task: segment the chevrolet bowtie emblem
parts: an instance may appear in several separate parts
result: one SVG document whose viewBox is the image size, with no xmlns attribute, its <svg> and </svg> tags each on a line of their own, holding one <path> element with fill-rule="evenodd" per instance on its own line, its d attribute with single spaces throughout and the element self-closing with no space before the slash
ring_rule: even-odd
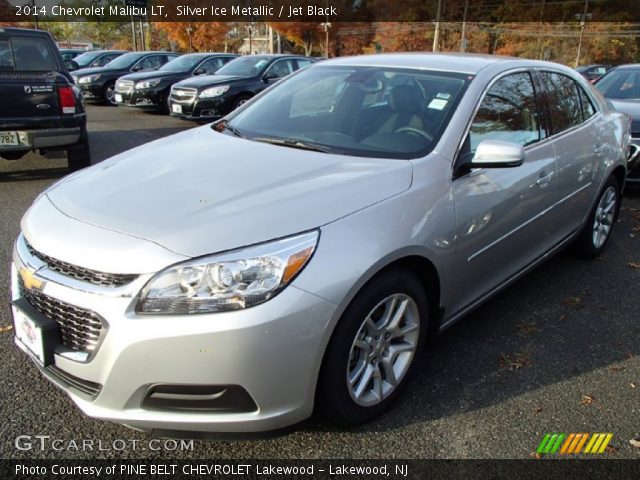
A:
<svg viewBox="0 0 640 480">
<path fill-rule="evenodd" d="M 29 290 L 34 289 L 41 289 L 42 285 L 43 285 L 43 281 L 34 276 L 35 272 L 25 267 L 22 267 L 19 272 L 21 278 L 23 282 L 25 289 Z"/>
</svg>

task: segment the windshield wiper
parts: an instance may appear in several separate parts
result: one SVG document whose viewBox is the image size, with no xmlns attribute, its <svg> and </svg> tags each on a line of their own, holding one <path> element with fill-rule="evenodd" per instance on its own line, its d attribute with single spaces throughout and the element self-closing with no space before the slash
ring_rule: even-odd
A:
<svg viewBox="0 0 640 480">
<path fill-rule="evenodd" d="M 242 134 L 234 127 L 228 124 L 227 120 L 223 120 L 223 121 L 216 123 L 212 126 L 216 131 L 220 133 L 225 130 L 229 131 L 234 135 L 241 138 L 247 138 Z"/>
<path fill-rule="evenodd" d="M 252 140 L 281 146 L 319 152 L 326 153 L 331 152 L 331 148 L 309 143 L 294 139 L 286 139 L 266 137 L 254 137 L 250 139 Z"/>
</svg>

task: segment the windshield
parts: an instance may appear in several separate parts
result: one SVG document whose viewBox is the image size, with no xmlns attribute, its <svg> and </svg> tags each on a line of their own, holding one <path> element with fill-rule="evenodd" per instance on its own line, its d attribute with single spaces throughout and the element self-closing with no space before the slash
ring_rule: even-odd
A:
<svg viewBox="0 0 640 480">
<path fill-rule="evenodd" d="M 112 68 L 116 69 L 123 68 L 127 68 L 131 67 L 134 63 L 145 55 L 144 53 L 128 53 L 120 56 L 105 65 L 105 68 Z"/>
<path fill-rule="evenodd" d="M 617 99 L 640 99 L 640 68 L 636 69 L 621 69 L 613 70 L 602 77 L 595 85 L 597 89 L 601 91 L 606 98 Z"/>
<path fill-rule="evenodd" d="M 229 117 L 226 130 L 250 139 L 297 148 L 303 148 L 348 155 L 387 158 L 415 158 L 425 155 L 435 147 L 468 83 L 469 77 L 461 74 L 375 67 L 342 67 L 318 65 L 304 70 L 280 83 L 266 94 Z"/>
<path fill-rule="evenodd" d="M 269 62 L 269 59 L 264 57 L 250 57 L 238 58 L 229 62 L 229 63 L 217 70 L 216 75 L 229 75 L 245 77 L 250 77 L 259 75 L 264 71 Z"/>
<path fill-rule="evenodd" d="M 189 71 L 204 59 L 199 55 L 183 55 L 185 56 L 178 57 L 170 61 L 158 69 L 161 71 L 180 72 L 185 72 Z"/>
<path fill-rule="evenodd" d="M 90 65 L 96 58 L 103 53 L 99 51 L 95 51 L 93 52 L 88 52 L 81 54 L 74 58 L 74 60 L 80 68 L 85 67 Z"/>
<path fill-rule="evenodd" d="M 51 51 L 49 42 L 46 38 L 21 36 L 11 37 L 2 36 L 0 39 L 0 71 L 50 71 L 57 70 L 56 62 L 53 52 Z"/>
</svg>

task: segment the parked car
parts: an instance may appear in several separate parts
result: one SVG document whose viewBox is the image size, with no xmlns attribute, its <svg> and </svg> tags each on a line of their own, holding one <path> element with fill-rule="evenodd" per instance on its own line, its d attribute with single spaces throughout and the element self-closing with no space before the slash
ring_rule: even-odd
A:
<svg viewBox="0 0 640 480">
<path fill-rule="evenodd" d="M 190 120 L 198 121 L 216 119 L 229 113 L 269 86 L 295 71 L 317 61 L 313 58 L 291 55 L 252 55 L 235 59 L 217 71 L 215 75 L 201 76 L 184 80 L 175 84 L 171 90 L 170 101 L 171 115 Z"/>
<path fill-rule="evenodd" d="M 609 70 L 612 68 L 612 65 L 600 64 L 594 64 L 590 65 L 580 66 L 575 69 L 577 71 L 590 82 L 593 83 L 596 81 Z"/>
<path fill-rule="evenodd" d="M 74 85 L 53 39 L 48 33 L 42 31 L 0 27 L 0 157 L 10 160 L 18 160 L 31 150 L 43 152 L 66 149 L 70 171 L 90 165 L 90 154 L 86 123 L 86 116 L 80 92 Z"/>
<path fill-rule="evenodd" d="M 626 113 L 631 118 L 631 135 L 634 146 L 630 156 L 629 172 L 627 178 L 628 184 L 640 187 L 640 64 L 629 64 L 617 67 L 609 72 L 596 82 L 596 87 L 616 110 Z"/>
<path fill-rule="evenodd" d="M 79 56 L 80 55 L 87 52 L 87 50 L 83 49 L 68 49 L 61 48 L 59 51 L 63 60 L 63 61 L 72 60 Z"/>
<path fill-rule="evenodd" d="M 121 77 L 116 81 L 115 101 L 120 105 L 164 111 L 169 114 L 169 97 L 171 86 L 176 83 L 192 76 L 207 75 L 213 74 L 229 61 L 237 57 L 238 55 L 214 53 L 195 53 L 181 56 L 173 59 L 155 71 L 134 73 Z"/>
<path fill-rule="evenodd" d="M 629 124 L 624 114 L 613 111 L 587 81 L 568 67 L 546 62 L 473 55 L 402 54 L 330 59 L 297 72 L 218 122 L 161 139 L 106 160 L 45 190 L 23 217 L 10 268 L 16 344 L 29 355 L 46 377 L 65 390 L 86 414 L 146 430 L 241 432 L 270 430 L 300 422 L 317 408 L 340 423 L 363 423 L 388 409 L 415 368 L 426 341 L 568 244 L 589 259 L 600 255 L 610 239 L 624 186 Z"/>
<path fill-rule="evenodd" d="M 75 57 L 71 63 L 70 71 L 87 68 L 96 67 L 101 67 L 118 57 L 129 52 L 121 50 L 96 50 L 94 51 L 89 51 Z"/>
<path fill-rule="evenodd" d="M 109 105 L 116 105 L 115 96 L 115 83 L 118 78 L 129 73 L 155 70 L 179 55 L 175 53 L 165 52 L 131 52 L 119 56 L 102 67 L 80 69 L 73 72 L 73 76 L 81 90 L 86 100 L 100 102 Z"/>
</svg>

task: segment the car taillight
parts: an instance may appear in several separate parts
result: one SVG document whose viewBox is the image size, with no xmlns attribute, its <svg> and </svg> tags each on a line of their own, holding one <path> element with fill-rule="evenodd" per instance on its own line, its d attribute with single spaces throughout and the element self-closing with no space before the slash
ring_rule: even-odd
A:
<svg viewBox="0 0 640 480">
<path fill-rule="evenodd" d="M 59 87 L 58 89 L 59 101 L 62 113 L 65 114 L 71 114 L 75 113 L 76 109 L 76 101 L 74 93 L 72 87 L 64 86 L 66 87 Z"/>
</svg>

